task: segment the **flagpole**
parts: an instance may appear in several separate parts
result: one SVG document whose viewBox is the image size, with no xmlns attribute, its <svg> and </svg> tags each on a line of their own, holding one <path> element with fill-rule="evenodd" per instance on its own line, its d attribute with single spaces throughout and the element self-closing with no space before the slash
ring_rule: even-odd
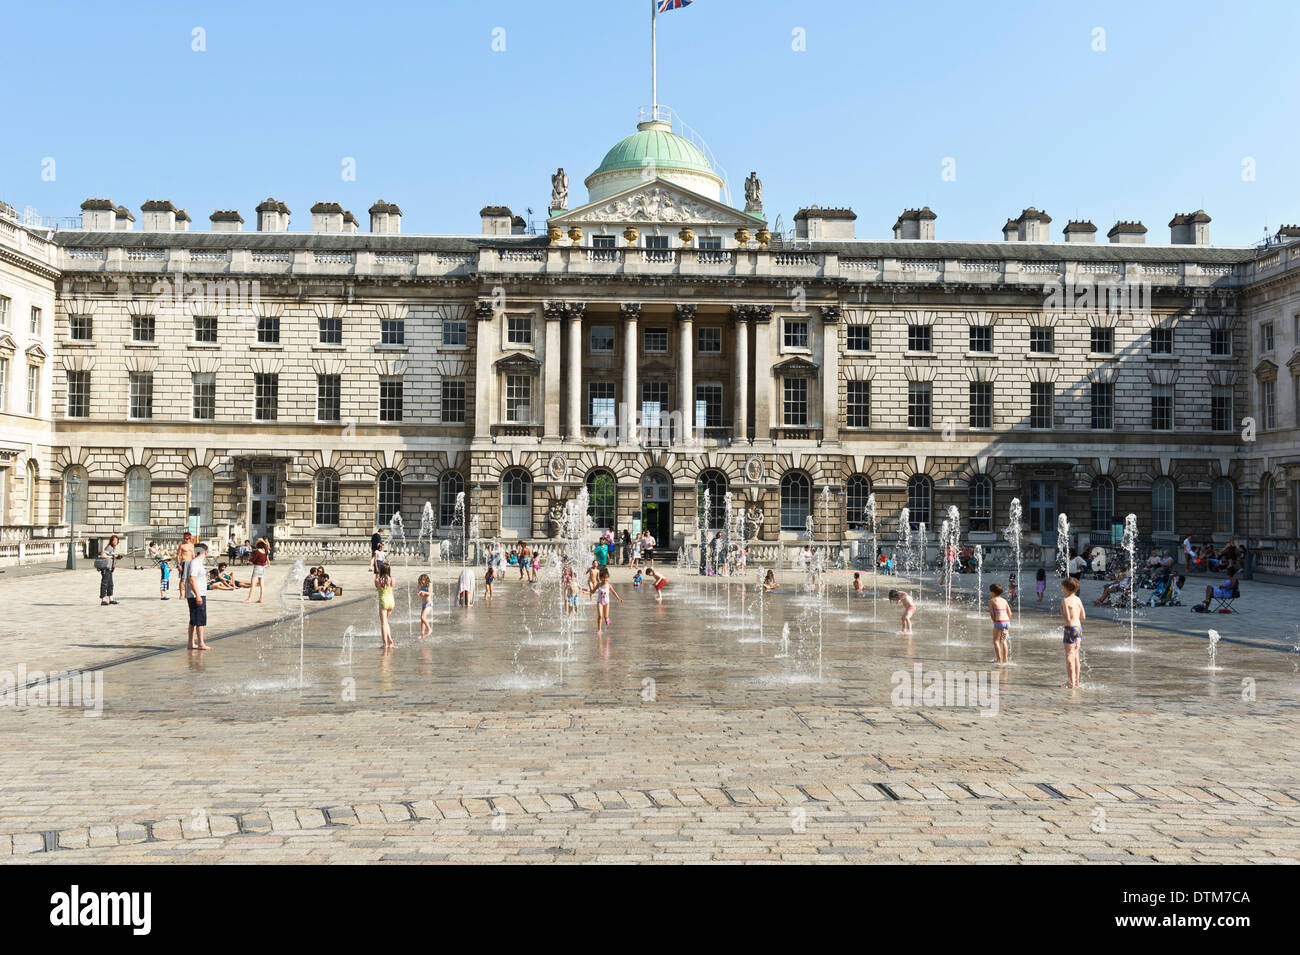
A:
<svg viewBox="0 0 1300 955">
<path fill-rule="evenodd" d="M 657 119 L 657 33 L 656 29 L 657 7 L 657 0 L 651 0 L 652 14 L 652 114 L 652 121 Z"/>
</svg>

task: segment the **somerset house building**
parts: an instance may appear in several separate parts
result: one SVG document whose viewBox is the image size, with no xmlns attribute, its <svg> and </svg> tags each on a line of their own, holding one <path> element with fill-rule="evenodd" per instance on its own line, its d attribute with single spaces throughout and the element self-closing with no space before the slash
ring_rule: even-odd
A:
<svg viewBox="0 0 1300 955">
<path fill-rule="evenodd" d="M 1251 539 L 1262 570 L 1295 574 L 1299 517 L 1300 229 L 1286 226 L 1264 247 L 1214 246 L 1206 213 L 1172 211 L 1168 225 L 1054 220 L 1031 206 L 976 239 L 948 239 L 931 208 L 901 210 L 896 222 L 861 223 L 849 208 L 799 208 L 791 233 L 772 232 L 757 174 L 746 178 L 742 207 L 704 149 L 652 112 L 584 177 L 585 202 L 557 170 L 546 224 L 532 233 L 508 206 L 485 205 L 480 235 L 407 235 L 399 203 L 379 199 L 359 217 L 328 197 L 303 211 L 270 197 L 252 210 L 212 210 L 203 228 L 169 199 L 87 199 L 78 226 L 48 230 L 0 209 L 0 559 L 57 554 L 65 542 L 128 532 L 171 539 L 195 519 L 206 536 L 272 537 L 278 550 L 310 556 L 326 545 L 361 554 L 370 533 L 400 512 L 411 535 L 431 501 L 442 537 L 464 533 L 454 503 L 461 492 L 483 538 L 544 540 L 556 534 L 556 510 L 586 487 L 597 527 L 648 527 L 669 550 L 695 542 L 698 526 L 719 527 L 727 491 L 759 548 L 802 547 L 810 516 L 816 540 L 841 544 L 862 538 L 868 494 L 874 494 L 884 541 L 893 539 L 901 511 L 933 530 L 956 504 L 966 540 L 997 548 L 1013 496 L 1021 499 L 1026 533 L 1054 545 L 1058 514 L 1067 514 L 1080 542 L 1109 542 L 1129 511 L 1153 541 Z"/>
</svg>

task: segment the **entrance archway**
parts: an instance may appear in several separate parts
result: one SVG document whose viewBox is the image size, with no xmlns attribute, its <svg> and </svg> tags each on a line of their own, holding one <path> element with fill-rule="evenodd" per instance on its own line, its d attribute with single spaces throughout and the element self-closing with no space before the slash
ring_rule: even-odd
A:
<svg viewBox="0 0 1300 955">
<path fill-rule="evenodd" d="M 660 471 L 649 471 L 643 475 L 641 486 L 642 505 L 641 510 L 643 527 L 649 530 L 660 549 L 670 547 L 671 533 L 672 484 L 669 476 Z"/>
</svg>

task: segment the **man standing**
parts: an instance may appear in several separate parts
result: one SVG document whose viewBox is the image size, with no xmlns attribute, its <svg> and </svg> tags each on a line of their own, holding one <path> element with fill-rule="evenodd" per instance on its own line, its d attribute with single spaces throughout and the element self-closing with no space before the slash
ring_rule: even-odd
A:
<svg viewBox="0 0 1300 955">
<path fill-rule="evenodd" d="M 195 545 L 192 533 L 184 532 L 182 541 L 178 546 L 176 554 L 176 566 L 184 572 L 188 564 L 195 556 Z M 182 590 L 184 591 L 184 584 L 182 584 Z"/>
<path fill-rule="evenodd" d="M 206 603 L 207 583 L 207 573 L 204 561 L 207 553 L 207 545 L 200 544 L 193 548 L 195 556 L 185 564 L 185 592 L 189 609 L 188 649 L 204 651 L 211 649 L 204 641 L 204 631 L 207 624 L 207 607 Z"/>
</svg>

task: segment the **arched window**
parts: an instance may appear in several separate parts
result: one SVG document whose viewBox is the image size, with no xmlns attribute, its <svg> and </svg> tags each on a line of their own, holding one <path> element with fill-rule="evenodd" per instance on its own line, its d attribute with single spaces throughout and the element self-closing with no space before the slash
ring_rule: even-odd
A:
<svg viewBox="0 0 1300 955">
<path fill-rule="evenodd" d="M 458 496 L 464 493 L 465 488 L 463 476 L 458 471 L 451 470 L 443 472 L 439 480 L 439 526 L 446 528 L 455 526 L 458 520 L 456 505 Z M 464 511 L 462 510 L 461 519 L 462 524 Z"/>
<path fill-rule="evenodd" d="M 868 498 L 871 492 L 871 485 L 868 478 L 860 474 L 854 474 L 848 480 L 846 486 L 846 511 L 845 520 L 848 525 L 866 526 L 868 522 L 867 508 Z"/>
<path fill-rule="evenodd" d="M 402 481 L 400 474 L 394 470 L 382 470 L 378 476 L 377 509 L 377 522 L 380 527 L 390 524 L 394 515 L 400 513 L 401 503 Z"/>
<path fill-rule="evenodd" d="M 340 487 L 338 474 L 332 470 L 322 469 L 316 473 L 314 485 L 314 523 L 318 526 L 336 526 L 339 522 L 339 509 Z"/>
<path fill-rule="evenodd" d="M 785 474 L 780 481 L 780 510 L 781 530 L 802 531 L 806 529 L 807 519 L 810 513 L 811 485 L 809 478 L 801 472 L 792 471 Z"/>
<path fill-rule="evenodd" d="M 213 522 L 214 485 L 212 472 L 207 467 L 196 467 L 190 471 L 188 479 L 188 490 L 189 508 L 199 508 L 199 523 L 201 527 L 210 526 Z"/>
<path fill-rule="evenodd" d="M 83 467 L 76 464 L 65 469 L 63 478 L 64 516 L 64 523 L 81 524 L 87 523 L 89 487 L 88 471 Z"/>
<path fill-rule="evenodd" d="M 977 475 L 969 482 L 969 499 L 968 508 L 969 530 L 977 532 L 991 532 L 993 528 L 993 481 L 986 475 Z"/>
<path fill-rule="evenodd" d="M 1261 482 L 1261 496 L 1263 511 L 1264 536 L 1273 537 L 1277 532 L 1277 527 L 1281 524 L 1276 519 L 1275 511 L 1276 505 L 1276 494 L 1275 483 L 1271 475 L 1265 475 Z"/>
<path fill-rule="evenodd" d="M 501 522 L 503 530 L 512 531 L 521 537 L 532 536 L 532 496 L 531 489 L 532 479 L 528 472 L 520 468 L 512 468 L 504 473 L 501 480 Z"/>
<path fill-rule="evenodd" d="M 35 461 L 29 460 L 26 465 L 25 473 L 26 495 L 26 524 L 33 525 L 37 524 L 38 510 L 37 504 L 38 488 L 38 471 Z"/>
<path fill-rule="evenodd" d="M 1091 491 L 1091 520 L 1090 529 L 1092 534 L 1109 540 L 1112 534 L 1115 508 L 1115 491 L 1113 482 L 1104 476 L 1094 479 Z"/>
<path fill-rule="evenodd" d="M 147 526 L 150 522 L 151 486 L 151 477 L 149 471 L 144 466 L 137 466 L 129 469 L 126 474 L 126 490 L 125 523 L 130 526 Z"/>
<path fill-rule="evenodd" d="M 1170 535 L 1174 534 L 1175 520 L 1175 489 L 1172 480 L 1166 477 L 1160 477 L 1152 484 L 1152 530 L 1154 534 L 1161 534 Z"/>
<path fill-rule="evenodd" d="M 725 520 L 724 499 L 728 489 L 727 477 L 721 472 L 715 469 L 702 471 L 697 480 L 697 515 L 702 516 L 708 531 L 722 530 Z M 708 508 L 705 512 L 704 493 L 708 490 Z"/>
<path fill-rule="evenodd" d="M 1230 535 L 1235 533 L 1235 488 L 1230 479 L 1221 478 L 1216 480 L 1212 486 L 1212 510 L 1213 532 L 1217 534 L 1225 534 Z"/>
<path fill-rule="evenodd" d="M 912 529 L 918 529 L 920 524 L 924 523 L 928 528 L 932 527 L 931 515 L 933 491 L 933 486 L 929 477 L 925 475 L 914 475 L 908 480 L 907 493 L 907 504 L 909 512 L 909 523 Z"/>
<path fill-rule="evenodd" d="M 616 514 L 616 480 L 609 471 L 597 470 L 590 473 L 585 481 L 589 500 L 587 512 L 593 528 L 602 530 L 615 528 Z"/>
</svg>

